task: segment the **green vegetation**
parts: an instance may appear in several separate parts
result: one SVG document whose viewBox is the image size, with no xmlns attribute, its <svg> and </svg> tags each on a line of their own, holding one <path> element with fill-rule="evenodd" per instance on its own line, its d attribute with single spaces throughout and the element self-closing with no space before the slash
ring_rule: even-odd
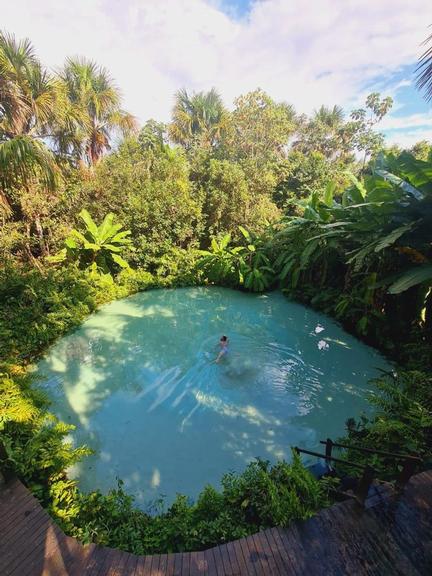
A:
<svg viewBox="0 0 432 576">
<path fill-rule="evenodd" d="M 65 241 L 65 246 L 56 257 L 51 258 L 51 261 L 61 262 L 67 260 L 79 263 L 80 267 L 85 269 L 90 267 L 94 270 L 100 270 L 106 273 L 110 273 L 114 274 L 116 266 L 122 268 L 128 268 L 128 263 L 120 256 L 119 252 L 130 246 L 131 240 L 127 237 L 131 234 L 130 230 L 122 231 L 122 224 L 113 224 L 114 214 L 110 213 L 104 219 L 100 227 L 94 222 L 87 210 L 83 209 L 79 215 L 85 225 L 85 229 L 84 234 L 77 230 L 73 229 Z"/>
<path fill-rule="evenodd" d="M 152 516 L 133 508 L 132 498 L 126 495 L 120 482 L 118 489 L 105 496 L 97 492 L 87 495 L 77 494 L 76 504 L 77 514 L 63 522 L 67 530 L 85 542 L 94 541 L 110 546 L 114 545 L 126 550 L 132 550 L 137 554 L 158 552 L 164 550 L 169 552 L 206 549 L 218 542 L 229 541 L 274 525 L 286 525 L 297 519 L 306 519 L 328 502 L 324 484 L 314 479 L 302 465 L 298 456 L 293 456 L 292 464 L 281 462 L 271 467 L 268 462 L 258 460 L 249 464 L 242 474 L 225 474 L 221 481 L 222 487 L 220 492 L 207 485 L 193 505 L 183 496 L 179 495 L 170 507 L 156 516 Z"/>
<path fill-rule="evenodd" d="M 295 457 L 292 464 L 254 462 L 241 474 L 224 476 L 221 492 L 206 486 L 195 504 L 180 496 L 171 507 L 152 517 L 136 509 L 122 486 L 106 495 L 96 492 L 82 495 L 64 470 L 89 452 L 85 447 L 74 448 L 65 441 L 70 428 L 50 414 L 47 400 L 34 388 L 28 368 L 58 337 L 79 324 L 102 303 L 150 288 L 214 283 L 256 292 L 279 287 L 289 296 L 320 309 L 339 320 L 349 330 L 395 359 L 395 373 L 378 379 L 372 401 L 377 411 L 368 419 L 359 415 L 347 423 L 347 443 L 393 451 L 419 453 L 428 465 L 432 460 L 432 409 L 430 367 L 432 355 L 432 147 L 421 141 L 409 151 L 385 149 L 384 139 L 374 128 L 391 107 L 391 99 L 370 94 L 364 107 L 346 117 L 341 107 L 321 108 L 310 117 L 298 114 L 289 104 L 275 102 L 260 89 L 235 99 L 233 112 L 226 109 L 216 90 L 192 95 L 179 90 L 169 126 L 150 120 L 139 130 L 133 117 L 122 109 L 119 93 L 107 71 L 86 60 L 70 59 L 58 74 L 50 74 L 37 59 L 31 42 L 0 34 L 0 385 L 0 438 L 10 456 L 6 464 L 28 485 L 67 532 L 83 539 L 142 553 L 198 549 L 253 532 L 259 528 L 307 517 L 326 503 L 329 483 L 315 481 Z M 396 470 L 381 458 L 372 462 L 384 478 L 394 479 Z M 353 450 L 348 458 L 362 462 L 362 456 Z M 123 139 L 114 148 L 112 138 L 121 134 Z"/>
</svg>

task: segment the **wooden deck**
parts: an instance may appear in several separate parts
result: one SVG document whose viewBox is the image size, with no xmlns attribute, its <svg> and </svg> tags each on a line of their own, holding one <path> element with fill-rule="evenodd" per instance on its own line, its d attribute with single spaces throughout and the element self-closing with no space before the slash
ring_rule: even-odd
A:
<svg viewBox="0 0 432 576">
<path fill-rule="evenodd" d="M 432 575 L 432 470 L 414 476 L 403 493 L 398 497 L 389 488 L 380 487 L 368 498 L 366 510 L 362 510 L 355 502 L 345 501 L 324 510 L 308 521 L 295 523 L 287 529 L 273 528 L 243 539 L 201 552 L 140 556 L 93 545 L 84 546 L 74 539 L 64 535 L 25 487 L 16 479 L 0 490 L 0 576 L 121 576 L 196 576 L 204 574 L 211 576 L 246 575 L 255 576 L 334 576 L 338 575 L 361 576 L 407 576 Z"/>
</svg>

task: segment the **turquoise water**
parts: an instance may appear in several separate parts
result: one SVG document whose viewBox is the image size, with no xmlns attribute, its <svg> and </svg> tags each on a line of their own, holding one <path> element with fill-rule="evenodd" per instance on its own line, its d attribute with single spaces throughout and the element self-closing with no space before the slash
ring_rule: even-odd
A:
<svg viewBox="0 0 432 576">
<path fill-rule="evenodd" d="M 340 435 L 347 417 L 357 415 L 366 407 L 367 380 L 377 374 L 377 368 L 390 368 L 385 360 L 376 352 L 346 333 L 329 318 L 288 300 L 281 294 L 254 295 L 213 287 L 150 291 L 111 303 L 93 315 L 78 329 L 53 346 L 38 368 L 44 379 L 42 384 L 53 400 L 53 410 L 60 418 L 77 426 L 73 439 L 92 447 L 96 453 L 70 471 L 85 491 L 99 488 L 105 491 L 116 485 L 116 477 L 121 477 L 142 507 L 164 494 L 168 503 L 180 492 L 195 497 L 207 482 L 216 484 L 227 470 L 241 470 L 256 456 L 272 460 L 290 457 L 290 445 L 317 449 L 319 440 Z M 229 354 L 218 364 L 212 363 L 218 352 L 218 340 L 223 333 L 229 336 Z"/>
</svg>

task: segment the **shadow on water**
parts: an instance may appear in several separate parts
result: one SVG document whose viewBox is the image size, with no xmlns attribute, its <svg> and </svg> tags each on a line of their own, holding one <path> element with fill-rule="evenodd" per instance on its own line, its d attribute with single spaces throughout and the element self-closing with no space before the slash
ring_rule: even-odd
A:
<svg viewBox="0 0 432 576">
<path fill-rule="evenodd" d="M 118 475 L 142 505 L 165 492 L 171 501 L 177 490 L 194 497 L 207 482 L 217 483 L 224 471 L 243 469 L 247 462 L 258 456 L 272 460 L 290 457 L 289 445 L 298 444 L 314 448 L 322 436 L 337 435 L 342 432 L 344 419 L 364 408 L 365 379 L 374 375 L 374 365 L 385 366 L 384 360 L 371 350 L 344 333 L 336 324 L 310 310 L 290 302 L 278 293 L 258 296 L 216 288 L 192 288 L 142 293 L 107 305 L 87 320 L 78 330 L 59 341 L 39 365 L 39 373 L 47 375 L 44 384 L 54 402 L 53 409 L 61 419 L 77 426 L 73 436 L 76 442 L 89 444 L 97 453 L 76 466 L 72 472 L 85 490 L 114 487 Z M 229 352 L 220 364 L 212 363 L 218 353 L 218 340 L 221 334 L 230 335 Z"/>
</svg>

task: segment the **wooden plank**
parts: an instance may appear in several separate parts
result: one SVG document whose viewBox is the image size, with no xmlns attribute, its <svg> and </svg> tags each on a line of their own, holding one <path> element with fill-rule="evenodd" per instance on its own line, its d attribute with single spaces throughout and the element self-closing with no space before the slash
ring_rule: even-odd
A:
<svg viewBox="0 0 432 576">
<path fill-rule="evenodd" d="M 175 554 L 174 571 L 174 576 L 181 576 L 182 574 L 182 568 L 183 556 L 180 552 Z"/>
<path fill-rule="evenodd" d="M 127 558 L 128 553 L 120 550 L 116 549 L 116 553 L 111 564 L 108 568 L 107 572 L 107 576 L 122 576 L 124 573 L 124 565 Z"/>
<path fill-rule="evenodd" d="M 111 567 L 117 560 L 119 552 L 115 549 L 105 547 L 103 550 L 103 556 L 101 559 L 101 561 L 97 567 L 98 571 L 94 571 L 94 576 L 107 576 Z"/>
<path fill-rule="evenodd" d="M 15 516 L 12 522 L 2 532 L 2 539 L 0 545 L 1 548 L 5 549 L 9 548 L 11 542 L 15 542 L 24 531 L 29 531 L 32 525 L 44 518 L 48 518 L 46 512 L 36 503 L 30 502 L 27 506 L 22 507 L 18 513 Z"/>
<path fill-rule="evenodd" d="M 365 517 L 362 528 L 362 533 L 366 531 L 370 534 L 373 540 L 380 540 L 380 558 L 389 558 L 389 561 L 397 565 L 399 572 L 405 574 L 418 574 L 416 567 L 424 563 L 420 549 L 415 550 L 416 546 L 416 541 L 420 535 L 420 530 L 419 523 L 415 522 L 415 526 L 411 526 L 407 515 L 399 527 L 394 515 L 394 510 L 386 510 L 386 506 L 372 509 Z M 402 511 L 399 506 L 397 516 L 402 516 Z M 411 537 L 413 536 L 412 532 L 413 530 L 415 538 Z M 380 539 L 382 532 L 384 537 Z M 430 536 L 430 525 L 428 532 Z"/>
<path fill-rule="evenodd" d="M 248 547 L 247 538 L 241 538 L 237 541 L 241 549 L 245 563 L 247 572 L 248 575 L 255 576 L 258 574 L 255 568 L 256 558 L 251 557 L 251 552 Z"/>
<path fill-rule="evenodd" d="M 414 476 L 398 500 L 394 498 L 386 486 L 380 486 L 368 500 L 374 505 L 365 511 L 351 501 L 343 502 L 323 511 L 308 521 L 294 524 L 287 530 L 274 528 L 203 552 L 139 557 L 121 551 L 94 546 L 83 546 L 75 540 L 64 535 L 23 486 L 18 483 L 10 484 L 7 494 L 13 497 L 13 507 L 6 501 L 5 488 L 0 494 L 0 574 L 19 576 L 122 576 L 166 576 L 195 576 L 202 573 L 211 576 L 232 576 L 236 574 L 289 576 L 338 575 L 354 574 L 359 576 L 389 574 L 393 576 L 416 576 L 429 573 L 432 565 L 432 471 Z M 7 511 L 7 518 L 17 520 L 12 524 L 4 525 L 3 511 Z"/>
<path fill-rule="evenodd" d="M 139 556 L 137 562 L 135 569 L 135 573 L 134 576 L 144 576 L 144 572 L 145 562 L 146 556 Z"/>
<path fill-rule="evenodd" d="M 245 559 L 243 553 L 240 541 L 238 540 L 237 540 L 232 542 L 232 544 L 237 561 L 237 565 L 239 566 L 240 574 L 243 575 L 249 576 L 250 573 L 246 565 Z"/>
<path fill-rule="evenodd" d="M 57 530 L 50 531 L 45 548 L 45 559 L 41 576 L 62 576 L 69 573 L 69 568 L 72 562 L 69 552 L 69 549 L 66 545 L 66 536 L 56 526 Z M 20 576 L 34 576 L 34 571 L 30 571 L 27 573 L 21 573 Z"/>
<path fill-rule="evenodd" d="M 25 557 L 18 559 L 14 566 L 9 568 L 11 574 L 23 576 L 38 574 L 43 574 L 44 570 L 46 564 L 50 564 L 52 555 L 55 554 L 58 548 L 58 539 L 65 536 L 49 522 L 42 532 L 43 538 L 38 539 L 38 544 L 34 547 L 28 547 Z"/>
<path fill-rule="evenodd" d="M 10 506 L 6 511 L 1 510 L 0 523 L 3 534 L 7 533 L 15 525 L 18 520 L 17 519 L 21 520 L 23 515 L 25 515 L 26 510 L 35 509 L 38 507 L 42 509 L 38 501 L 28 492 L 27 492 L 11 499 Z"/>
<path fill-rule="evenodd" d="M 259 560 L 264 571 L 263 573 L 270 576 L 279 576 L 279 572 L 270 550 L 266 549 L 266 539 L 262 537 L 261 533 L 257 533 L 252 536 L 254 541 L 256 550 L 257 550 L 259 556 Z"/>
<path fill-rule="evenodd" d="M 410 571 L 405 573 L 399 571 L 397 565 L 397 556 L 391 557 L 387 557 L 386 548 L 393 555 L 395 552 L 393 545 L 389 549 L 389 542 L 383 526 L 379 525 L 378 530 L 376 534 L 371 533 L 366 524 L 367 513 L 363 513 L 359 519 L 354 520 L 352 515 L 343 515 L 343 510 L 337 508 L 329 512 L 337 518 L 338 532 L 338 541 L 344 540 L 345 544 L 345 549 L 349 552 L 344 556 L 340 553 L 336 559 L 341 567 L 345 560 L 350 563 L 356 572 L 361 574 L 363 569 L 367 575 L 370 572 L 374 574 L 392 574 L 392 576 L 406 576 L 413 573 Z"/>
<path fill-rule="evenodd" d="M 225 572 L 225 569 L 221 552 L 219 546 L 217 546 L 212 548 L 212 550 L 215 562 L 215 565 L 218 576 L 224 576 Z"/>
<path fill-rule="evenodd" d="M 159 576 L 159 569 L 160 559 L 160 555 L 153 555 L 152 557 L 152 561 L 150 569 L 150 572 L 151 576 Z"/>
<path fill-rule="evenodd" d="M 204 552 L 204 554 L 207 564 L 207 570 L 208 576 L 218 576 L 218 574 L 215 559 L 213 552 L 213 549 L 209 549 Z"/>
<path fill-rule="evenodd" d="M 241 573 L 240 565 L 237 559 L 237 557 L 234 546 L 232 542 L 227 542 L 226 546 L 230 560 L 230 562 L 232 573 L 236 575 L 240 575 Z"/>
<path fill-rule="evenodd" d="M 3 487 L 0 487 L 0 503 L 3 498 L 7 499 L 8 498 L 9 498 L 11 492 L 13 492 L 17 485 L 22 483 L 17 479 L 19 478 L 14 477 L 4 484 L 3 483 Z"/>
<path fill-rule="evenodd" d="M 45 535 L 50 525 L 50 520 L 46 515 L 42 514 L 35 517 L 35 522 L 29 525 L 24 526 L 21 533 L 10 544 L 2 553 L 2 563 L 6 565 L 11 572 L 19 565 L 21 565 L 25 562 L 30 562 L 29 556 L 34 557 L 35 561 L 41 562 L 41 550 L 45 543 Z"/>
<path fill-rule="evenodd" d="M 110 549 L 106 547 L 101 546 L 97 546 L 94 550 L 94 554 L 95 564 L 91 563 L 86 572 L 85 571 L 86 576 L 98 576 L 102 572 L 102 568 L 109 553 Z M 79 574 L 75 575 L 79 576 Z"/>
<path fill-rule="evenodd" d="M 190 576 L 199 576 L 203 574 L 207 574 L 207 561 L 205 557 L 204 552 L 198 551 L 200 552 L 194 552 L 190 553 Z"/>
<path fill-rule="evenodd" d="M 225 575 L 229 575 L 233 574 L 231 567 L 231 564 L 229 555 L 228 550 L 226 546 L 226 544 L 221 544 L 223 545 L 218 546 L 220 553 L 224 570 L 223 574 Z"/>
<path fill-rule="evenodd" d="M 166 574 L 168 576 L 174 576 L 175 570 L 175 555 L 173 554 L 169 554 L 167 555 Z"/>
<path fill-rule="evenodd" d="M 334 547 L 332 542 L 327 539 L 318 515 L 304 522 L 296 522 L 296 538 L 304 551 L 305 558 L 308 568 L 311 573 L 331 573 L 333 566 L 334 556 L 338 554 L 337 547 Z M 324 549 L 323 541 L 327 542 Z"/>
<path fill-rule="evenodd" d="M 285 549 L 289 552 L 289 556 L 292 561 L 293 568 L 295 575 L 300 575 L 307 574 L 306 561 L 307 554 L 303 547 L 297 534 L 297 528 L 295 524 L 286 529 L 278 528 L 277 531 Z"/>
<path fill-rule="evenodd" d="M 283 542 L 279 533 L 280 528 L 273 528 L 269 530 L 277 547 L 285 568 L 285 573 L 288 575 L 297 575 L 294 564 L 293 560 L 291 558 L 291 551 L 286 548 Z"/>
<path fill-rule="evenodd" d="M 356 547 L 356 542 L 347 541 L 345 533 L 340 530 L 340 518 L 345 518 L 352 510 L 360 508 L 352 502 L 336 506 L 337 514 L 333 514 L 328 510 L 319 516 L 320 529 L 319 538 L 320 552 L 318 556 L 318 562 L 314 557 L 313 559 L 315 570 L 318 563 L 323 570 L 333 570 L 335 574 L 355 573 L 359 570 L 356 562 L 352 563 L 352 559 L 359 551 Z M 309 558 L 305 558 L 308 568 L 313 562 L 309 562 Z M 306 546 L 306 542 L 302 543 Z"/>
<path fill-rule="evenodd" d="M 170 555 L 166 554 L 161 554 L 159 558 L 159 572 L 161 576 L 166 576 L 167 570 L 168 556 Z"/>
<path fill-rule="evenodd" d="M 262 532 L 263 536 L 267 539 L 267 544 L 272 553 L 273 558 L 277 566 L 278 571 L 281 576 L 288 574 L 290 569 L 289 563 L 285 562 L 280 550 L 274 538 L 271 530 L 267 529 Z"/>
<path fill-rule="evenodd" d="M 99 570 L 99 566 L 105 557 L 105 548 L 93 544 L 82 546 L 82 555 L 79 556 L 75 555 L 74 560 L 71 566 L 69 576 L 82 576 L 83 574 L 92 575 Z"/>
<path fill-rule="evenodd" d="M 25 492 L 23 491 L 28 491 L 26 487 L 22 484 L 23 483 L 16 478 L 10 481 L 4 486 L 0 490 L 0 507 L 4 505 L 12 497 L 19 494 Z"/>
<path fill-rule="evenodd" d="M 8 497 L 3 499 L 0 503 L 0 522 L 3 527 L 9 524 L 10 520 L 14 515 L 20 508 L 23 502 L 30 502 L 35 500 L 31 493 L 26 489 L 18 487 L 16 491 L 11 491 L 8 493 Z"/>
<path fill-rule="evenodd" d="M 347 572 L 356 572 L 358 568 L 351 560 L 353 553 L 355 544 L 349 545 L 341 528 L 338 518 L 347 516 L 352 508 L 350 503 L 348 507 L 339 506 L 337 516 L 331 513 L 329 509 L 325 510 L 317 517 L 316 521 L 319 527 L 319 532 L 317 536 L 318 542 L 320 546 L 318 559 L 320 567 L 324 570 L 332 570 L 339 574 L 343 574 Z"/>
<path fill-rule="evenodd" d="M 182 576 L 190 576 L 190 553 L 186 552 L 182 553 L 182 570 L 181 572 Z"/>
<path fill-rule="evenodd" d="M 151 568 L 153 557 L 152 555 L 148 555 L 143 558 L 145 559 L 143 569 L 143 576 L 151 576 Z"/>
<path fill-rule="evenodd" d="M 125 570 L 124 574 L 128 576 L 135 576 L 135 571 L 139 557 L 139 556 L 129 553 L 127 562 L 125 566 Z"/>
</svg>

